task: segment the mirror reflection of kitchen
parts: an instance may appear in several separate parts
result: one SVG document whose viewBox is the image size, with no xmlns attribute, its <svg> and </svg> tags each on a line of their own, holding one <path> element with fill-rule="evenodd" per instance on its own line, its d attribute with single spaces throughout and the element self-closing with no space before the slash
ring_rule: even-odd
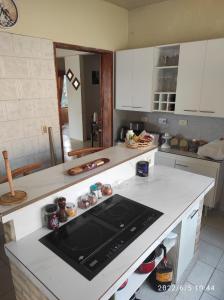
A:
<svg viewBox="0 0 224 300">
<path fill-rule="evenodd" d="M 92 53 L 66 49 L 58 49 L 56 51 L 56 63 L 59 99 L 59 104 L 60 124 L 62 136 L 62 148 L 64 152 L 64 160 L 66 161 L 73 158 L 73 156 L 68 156 L 68 152 L 84 148 L 101 146 L 100 123 L 100 78 L 99 74 L 100 66 L 100 55 Z"/>
</svg>

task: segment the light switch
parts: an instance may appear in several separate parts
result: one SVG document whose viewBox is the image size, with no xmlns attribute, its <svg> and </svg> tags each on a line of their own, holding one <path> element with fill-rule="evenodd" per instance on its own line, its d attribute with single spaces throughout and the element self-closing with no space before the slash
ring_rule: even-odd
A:
<svg viewBox="0 0 224 300">
<path fill-rule="evenodd" d="M 159 118 L 158 121 L 159 124 L 163 124 L 163 125 L 167 124 L 167 119 L 165 118 Z"/>
<path fill-rule="evenodd" d="M 145 123 L 149 122 L 148 121 L 148 117 L 141 117 L 141 121 Z"/>
<path fill-rule="evenodd" d="M 179 125 L 182 126 L 187 126 L 188 124 L 188 120 L 179 120 Z"/>
<path fill-rule="evenodd" d="M 41 130 L 42 134 L 47 134 L 48 130 L 46 125 L 42 125 L 44 126 L 41 126 Z"/>
</svg>

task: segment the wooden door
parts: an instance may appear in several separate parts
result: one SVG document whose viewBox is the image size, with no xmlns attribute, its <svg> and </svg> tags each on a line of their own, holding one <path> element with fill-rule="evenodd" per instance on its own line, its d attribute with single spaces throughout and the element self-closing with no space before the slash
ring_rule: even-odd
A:
<svg viewBox="0 0 224 300">
<path fill-rule="evenodd" d="M 198 42 L 184 43 L 180 45 L 179 66 L 178 70 L 177 87 L 176 103 L 175 112 L 178 114 L 184 114 L 199 115 L 199 107 L 200 103 L 203 73 L 204 66 L 207 41 L 201 41 L 203 42 Z"/>
<path fill-rule="evenodd" d="M 101 145 L 104 147 L 111 147 L 113 144 L 113 55 L 112 53 L 108 53 L 106 54 L 102 54 L 101 57 L 101 82 L 100 91 L 101 97 L 100 104 L 101 108 L 102 130 L 102 140 Z"/>
<path fill-rule="evenodd" d="M 113 52 L 111 51 L 99 49 L 61 43 L 54 43 L 55 64 L 57 80 L 58 100 L 59 105 L 61 97 L 62 89 L 62 84 L 58 77 L 57 72 L 56 53 L 56 49 L 66 49 L 78 51 L 87 52 L 95 54 L 99 54 L 101 58 L 100 73 L 100 100 L 101 110 L 100 121 L 101 137 L 100 142 L 101 146 L 106 147 L 111 147 L 113 144 Z M 62 129 L 61 132 L 62 154 L 62 159 L 64 162 L 64 154 L 62 134 Z M 59 114 L 60 122 L 61 124 L 60 109 L 60 104 L 59 106 Z"/>
</svg>

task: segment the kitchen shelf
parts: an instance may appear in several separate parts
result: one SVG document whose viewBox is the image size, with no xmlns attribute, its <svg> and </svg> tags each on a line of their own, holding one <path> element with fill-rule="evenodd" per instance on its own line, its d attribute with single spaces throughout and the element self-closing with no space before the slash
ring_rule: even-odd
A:
<svg viewBox="0 0 224 300">
<path fill-rule="evenodd" d="M 179 57 L 180 45 L 176 44 L 177 45 L 168 45 L 160 47 L 156 47 L 154 55 L 153 83 L 153 103 L 152 110 L 156 112 L 166 112 L 173 113 L 175 110 L 177 79 L 178 71 Z"/>
<path fill-rule="evenodd" d="M 178 68 L 178 65 L 173 65 L 175 66 L 156 66 L 153 68 L 158 69 L 173 69 Z"/>
<path fill-rule="evenodd" d="M 176 99 L 176 94 L 174 93 L 155 93 L 154 96 L 153 105 L 152 110 L 155 111 L 167 112 L 171 112 L 175 111 Z"/>
<path fill-rule="evenodd" d="M 153 109 L 153 112 L 157 112 L 166 113 L 171 113 L 171 114 L 175 112 L 173 111 L 163 110 L 159 110 Z"/>
<path fill-rule="evenodd" d="M 151 273 L 143 274 L 136 273 L 134 272 L 128 279 L 128 283 L 126 287 L 122 290 L 116 292 L 114 295 L 113 299 L 116 300 L 129 300 L 130 298 L 136 291 L 144 282 Z M 170 239 L 166 238 L 163 242 L 167 249 L 167 253 L 174 247 L 176 243 L 176 239 Z M 155 262 L 155 266 L 157 266 L 161 261 L 163 257 L 163 253 L 160 257 L 156 258 Z"/>
<path fill-rule="evenodd" d="M 176 94 L 176 90 L 175 92 L 167 91 L 169 92 L 161 92 L 157 91 L 153 93 L 156 94 Z"/>
</svg>

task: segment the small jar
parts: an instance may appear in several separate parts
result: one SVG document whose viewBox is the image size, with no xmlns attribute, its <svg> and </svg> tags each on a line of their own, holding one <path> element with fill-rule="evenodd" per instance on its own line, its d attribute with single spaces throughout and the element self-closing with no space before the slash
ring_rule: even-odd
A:
<svg viewBox="0 0 224 300">
<path fill-rule="evenodd" d="M 89 193 L 88 196 L 88 200 L 90 204 L 91 205 L 95 205 L 97 202 L 97 198 L 95 194 L 93 193 Z"/>
<path fill-rule="evenodd" d="M 58 228 L 59 226 L 59 221 L 57 215 L 57 205 L 55 204 L 49 204 L 45 206 L 45 221 L 48 229 L 54 230 Z"/>
<path fill-rule="evenodd" d="M 110 184 L 105 184 L 106 185 L 103 185 L 102 189 L 102 193 L 105 197 L 106 196 L 112 195 L 112 188 Z"/>
<path fill-rule="evenodd" d="M 66 206 L 66 212 L 68 217 L 74 217 L 76 214 L 76 207 L 74 203 L 67 203 Z"/>
<path fill-rule="evenodd" d="M 94 184 L 90 186 L 90 192 L 94 192 L 97 191 L 98 187 L 97 184 Z"/>
<path fill-rule="evenodd" d="M 90 205 L 89 198 L 88 200 L 88 195 L 83 195 L 83 197 L 82 195 L 78 201 L 78 207 L 82 209 L 85 209 L 89 207 Z"/>
<path fill-rule="evenodd" d="M 104 185 L 100 182 L 98 182 L 95 184 L 98 190 L 100 189 L 101 190 L 103 186 Z"/>
<path fill-rule="evenodd" d="M 64 197 L 60 197 L 56 199 L 56 201 L 59 207 L 58 216 L 59 222 L 63 223 L 67 221 L 68 218 L 66 212 L 65 207 L 66 209 L 66 198 Z"/>
<path fill-rule="evenodd" d="M 134 131 L 132 130 L 128 130 L 126 134 L 126 140 L 129 141 L 133 139 L 134 135 Z"/>
</svg>

